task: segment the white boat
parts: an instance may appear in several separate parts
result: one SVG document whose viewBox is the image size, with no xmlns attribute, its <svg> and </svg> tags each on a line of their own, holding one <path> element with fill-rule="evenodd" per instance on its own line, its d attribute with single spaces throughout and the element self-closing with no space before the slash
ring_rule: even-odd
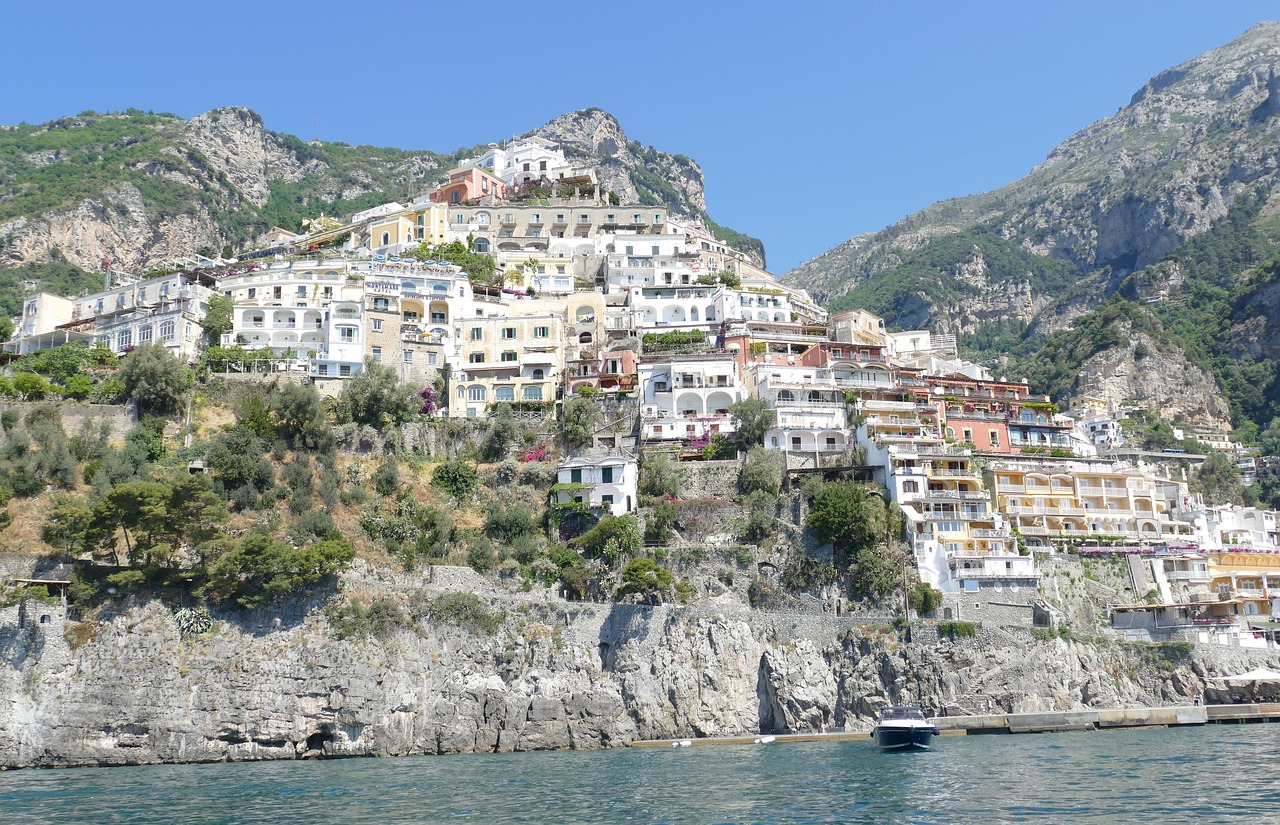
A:
<svg viewBox="0 0 1280 825">
<path fill-rule="evenodd" d="M 940 730 L 926 719 L 921 708 L 913 705 L 890 705 L 882 708 L 880 721 L 870 734 L 878 747 L 885 751 L 900 751 L 929 750 L 934 737 L 940 734 Z"/>
</svg>

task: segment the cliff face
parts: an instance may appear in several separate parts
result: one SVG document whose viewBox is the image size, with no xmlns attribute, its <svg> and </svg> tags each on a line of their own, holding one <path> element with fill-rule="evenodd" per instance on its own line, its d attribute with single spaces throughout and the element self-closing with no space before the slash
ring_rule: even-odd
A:
<svg viewBox="0 0 1280 825">
<path fill-rule="evenodd" d="M 1247 656 L 1237 649 L 1199 653 L 1177 663 L 1157 667 L 1123 646 L 1035 640 L 1025 631 L 983 631 L 977 639 L 942 641 L 922 630 L 907 644 L 894 633 L 823 615 L 771 614 L 711 603 L 688 608 L 577 604 L 518 594 L 503 595 L 465 569 L 437 568 L 429 592 L 479 591 L 508 614 L 500 632 L 481 635 L 449 625 L 422 623 L 379 640 L 339 641 L 316 604 L 218 622 L 208 634 L 183 637 L 169 609 L 157 602 L 138 604 L 103 622 L 94 635 L 72 626 L 80 645 L 69 647 L 55 609 L 29 603 L 25 628 L 16 628 L 17 607 L 0 611 L 0 767 L 292 758 L 308 755 L 386 755 L 609 747 L 639 739 L 864 726 L 886 700 L 1022 711 L 1180 702 L 1202 688 L 1206 667 L 1245 667 Z M 405 595 L 406 577 L 368 569 L 349 576 L 347 590 Z"/>
<path fill-rule="evenodd" d="M 146 269 L 205 248 L 243 247 L 274 222 L 295 230 L 303 217 L 346 215 L 389 201 L 420 195 L 432 189 L 445 172 L 475 149 L 448 154 L 302 140 L 266 129 L 260 115 L 241 107 L 225 107 L 185 120 L 172 115 L 88 113 L 37 126 L 0 127 L 0 268 L 62 259 L 96 272 L 107 257 L 121 270 Z M 663 204 L 679 215 L 707 216 L 701 168 L 690 159 L 647 148 L 627 138 L 615 118 L 599 109 L 560 116 L 535 132 L 563 143 L 568 153 L 587 164 L 599 164 L 602 181 L 628 203 Z M 744 239 L 745 250 L 763 262 L 763 246 L 754 239 Z"/>
<path fill-rule="evenodd" d="M 1227 358 L 1275 359 L 1274 291 L 1258 288 L 1256 268 L 1274 257 L 1280 150 L 1280 23 L 1262 23 L 1228 44 L 1153 77 L 1113 116 L 1091 124 L 1066 140 L 1026 177 L 989 193 L 937 203 L 878 233 L 858 236 L 798 267 L 785 278 L 837 307 L 864 306 L 902 328 L 931 327 L 961 335 L 961 343 L 991 356 L 997 339 L 1028 353 L 1052 333 L 1068 330 L 1115 296 L 1151 307 L 1168 328 L 1158 339 L 1164 350 L 1185 350 L 1200 366 L 1177 383 L 1194 397 L 1182 407 L 1205 413 L 1190 420 L 1217 427 L 1225 420 L 1223 390 L 1230 397 L 1237 425 L 1250 418 L 1266 426 L 1280 397 L 1280 382 L 1241 381 Z M 1124 361 L 1127 342 L 1090 368 Z M 1071 382 L 1037 389 L 1073 392 Z M 1099 385 L 1097 380 L 1081 375 L 1078 386 Z M 1045 378 L 1013 370 L 1010 377 Z"/>
</svg>

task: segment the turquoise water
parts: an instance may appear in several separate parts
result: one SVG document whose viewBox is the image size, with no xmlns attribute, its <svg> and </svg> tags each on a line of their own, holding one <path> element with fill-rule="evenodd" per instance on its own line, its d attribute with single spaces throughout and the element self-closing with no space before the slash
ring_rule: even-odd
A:
<svg viewBox="0 0 1280 825">
<path fill-rule="evenodd" d="M 829 823 L 1099 822 L 1200 823 L 1280 821 L 1280 770 L 1273 765 L 1280 725 L 1216 726 L 1187 729 L 943 738 L 932 753 L 884 754 L 861 742 L 374 759 L 0 772 L 0 823 L 289 823 L 323 822 L 357 825 L 450 822 L 499 823 Z"/>
</svg>

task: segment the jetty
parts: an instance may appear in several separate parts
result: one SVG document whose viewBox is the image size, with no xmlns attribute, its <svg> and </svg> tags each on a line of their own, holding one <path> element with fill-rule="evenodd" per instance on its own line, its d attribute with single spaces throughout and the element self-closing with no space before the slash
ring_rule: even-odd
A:
<svg viewBox="0 0 1280 825">
<path fill-rule="evenodd" d="M 1132 728 L 1199 726 L 1207 724 L 1238 724 L 1280 722 L 1280 703 L 1258 703 L 1253 704 L 1203 705 L 1102 709 L 935 717 L 931 719 L 944 736 L 1092 731 Z M 642 740 L 631 743 L 632 748 L 669 748 L 683 746 L 786 744 L 838 741 L 870 741 L 869 730 L 779 734 L 767 737 L 757 734 L 717 737 Z"/>
</svg>

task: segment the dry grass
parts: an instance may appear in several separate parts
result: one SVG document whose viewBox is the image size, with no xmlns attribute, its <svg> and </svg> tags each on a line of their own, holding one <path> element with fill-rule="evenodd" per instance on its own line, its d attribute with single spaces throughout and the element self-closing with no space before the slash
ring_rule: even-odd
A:
<svg viewBox="0 0 1280 825">
<path fill-rule="evenodd" d="M 59 553 L 58 549 L 45 544 L 41 538 L 41 530 L 56 493 L 42 492 L 37 496 L 29 498 L 13 498 L 5 508 L 14 516 L 12 523 L 0 533 L 0 548 L 10 552 L 28 553 L 38 555 L 50 555 Z"/>
</svg>

